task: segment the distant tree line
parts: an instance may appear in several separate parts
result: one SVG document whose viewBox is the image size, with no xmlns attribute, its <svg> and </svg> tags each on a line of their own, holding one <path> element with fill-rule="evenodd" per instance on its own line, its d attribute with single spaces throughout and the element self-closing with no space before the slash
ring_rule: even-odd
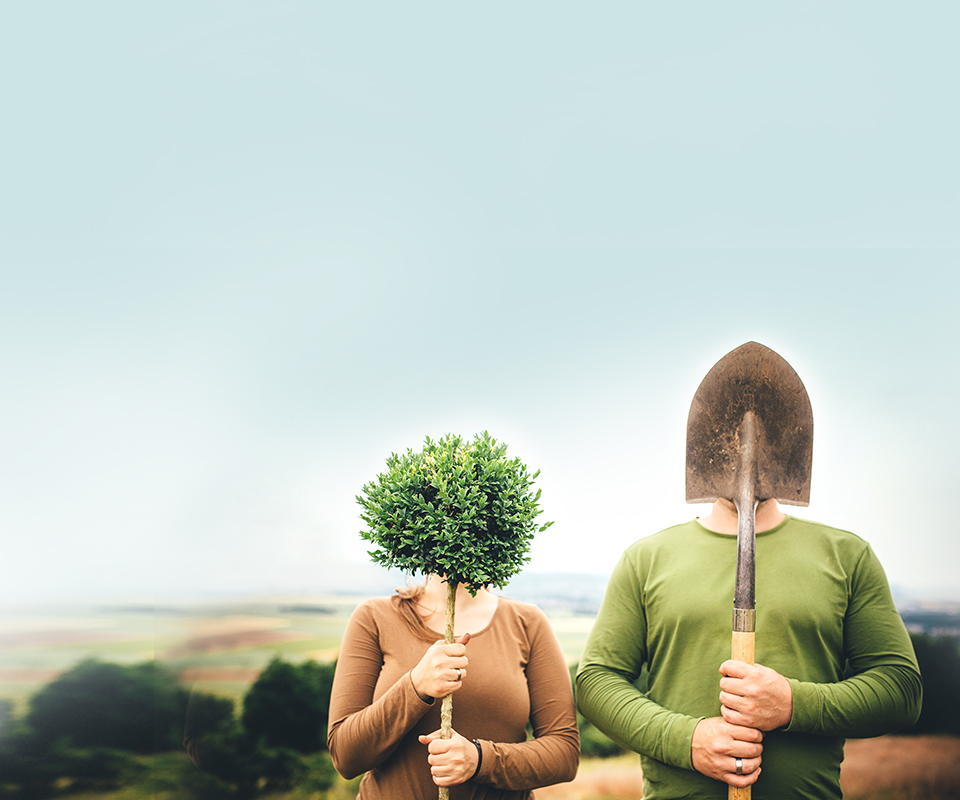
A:
<svg viewBox="0 0 960 800">
<path fill-rule="evenodd" d="M 960 736 L 960 651 L 957 638 L 950 636 L 935 637 L 924 633 L 915 633 L 911 637 L 923 679 L 923 701 L 921 715 L 916 725 L 902 733 L 915 734 L 945 734 Z"/>
<path fill-rule="evenodd" d="M 122 786 L 139 786 L 147 796 L 211 800 L 253 797 L 262 792 L 300 787 L 319 794 L 331 786 L 335 772 L 325 751 L 327 716 L 334 665 L 309 661 L 296 665 L 274 658 L 246 693 L 239 717 L 231 699 L 183 689 L 175 675 L 154 662 L 125 666 L 93 660 L 82 661 L 35 694 L 21 720 L 13 716 L 10 702 L 0 700 L 0 798 L 30 800 L 81 790 L 111 791 Z M 194 765 L 182 756 L 185 744 Z"/>
</svg>

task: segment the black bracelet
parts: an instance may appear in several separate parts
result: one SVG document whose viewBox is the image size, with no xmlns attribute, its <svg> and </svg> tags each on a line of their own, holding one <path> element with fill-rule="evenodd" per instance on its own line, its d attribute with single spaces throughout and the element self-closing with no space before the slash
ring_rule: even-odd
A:
<svg viewBox="0 0 960 800">
<path fill-rule="evenodd" d="M 479 773 L 482 765 L 482 758 L 483 758 L 481 745 L 477 739 L 471 739 L 472 742 L 476 747 L 478 755 L 478 761 L 477 766 L 475 771 L 469 780 L 474 780 Z"/>
</svg>

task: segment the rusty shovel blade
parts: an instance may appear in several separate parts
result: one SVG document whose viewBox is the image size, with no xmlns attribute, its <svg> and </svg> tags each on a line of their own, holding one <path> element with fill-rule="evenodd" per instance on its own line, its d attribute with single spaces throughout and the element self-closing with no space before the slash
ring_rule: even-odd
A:
<svg viewBox="0 0 960 800">
<path fill-rule="evenodd" d="M 804 506 L 809 503 L 813 426 L 812 409 L 804 386 L 793 368 L 773 350 L 755 342 L 749 342 L 732 351 L 718 361 L 702 381 L 693 399 L 688 416 L 686 463 L 686 502 L 691 503 L 713 502 L 719 498 L 735 500 L 740 492 L 740 477 L 745 450 L 753 449 L 755 461 L 754 494 L 757 500 L 774 499 L 786 504 Z M 753 419 L 753 434 L 747 437 L 743 422 L 750 411 Z"/>
<path fill-rule="evenodd" d="M 813 426 L 812 411 L 805 388 L 793 368 L 773 350 L 755 342 L 748 342 L 724 356 L 703 379 L 692 401 L 687 425 L 686 502 L 702 503 L 724 498 L 734 502 L 738 512 L 738 554 L 734 604 L 734 631 L 753 632 L 755 615 L 755 503 L 769 498 L 791 505 L 806 506 L 809 501 Z"/>
</svg>

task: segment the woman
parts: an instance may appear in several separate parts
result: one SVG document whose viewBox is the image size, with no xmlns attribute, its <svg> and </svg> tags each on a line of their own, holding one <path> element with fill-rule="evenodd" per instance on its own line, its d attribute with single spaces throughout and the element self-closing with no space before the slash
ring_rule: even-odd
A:
<svg viewBox="0 0 960 800">
<path fill-rule="evenodd" d="M 533 605 L 512 601 L 481 588 L 474 597 L 462 586 L 458 587 L 455 624 L 456 643 L 447 645 L 442 642 L 447 587 L 440 577 L 432 576 L 422 588 L 399 590 L 397 596 L 366 601 L 356 609 L 347 626 L 336 667 L 330 706 L 328 744 L 335 768 L 347 779 L 365 773 L 358 796 L 361 800 L 391 800 L 436 797 L 437 786 L 450 786 L 451 800 L 525 800 L 532 797 L 531 789 L 574 779 L 579 761 L 579 738 L 569 673 L 558 642 L 543 613 Z M 454 692 L 452 739 L 440 740 L 440 698 Z M 536 738 L 527 742 L 528 721 Z"/>
</svg>

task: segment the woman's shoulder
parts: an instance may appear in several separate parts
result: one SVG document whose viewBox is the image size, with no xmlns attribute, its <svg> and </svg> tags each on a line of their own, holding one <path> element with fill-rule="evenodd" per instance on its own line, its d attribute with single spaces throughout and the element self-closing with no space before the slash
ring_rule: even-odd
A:
<svg viewBox="0 0 960 800">
<path fill-rule="evenodd" d="M 351 616 L 357 619 L 366 619 L 377 620 L 386 617 L 394 617 L 398 612 L 397 608 L 399 601 L 398 596 L 385 596 L 363 599 L 355 608 Z"/>
<path fill-rule="evenodd" d="M 536 604 L 514 600 L 499 594 L 497 614 L 505 618 L 522 624 L 528 628 L 538 628 L 544 626 L 549 627 L 549 622 L 544 612 Z"/>
<path fill-rule="evenodd" d="M 390 596 L 369 598 L 360 602 L 351 615 L 350 623 L 378 632 L 378 636 L 388 635 L 392 631 L 404 636 L 412 634 L 417 638 L 433 643 L 437 638 L 437 634 L 426 628 L 421 617 L 418 613 L 411 598 L 404 598 L 399 593 Z"/>
</svg>

